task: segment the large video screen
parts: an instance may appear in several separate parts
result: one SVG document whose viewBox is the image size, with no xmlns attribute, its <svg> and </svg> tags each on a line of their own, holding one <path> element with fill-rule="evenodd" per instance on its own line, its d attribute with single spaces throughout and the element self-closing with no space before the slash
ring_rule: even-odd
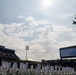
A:
<svg viewBox="0 0 76 75">
<path fill-rule="evenodd" d="M 71 47 L 69 48 L 60 48 L 60 57 L 63 58 L 72 57 L 76 57 L 76 47 Z"/>
</svg>

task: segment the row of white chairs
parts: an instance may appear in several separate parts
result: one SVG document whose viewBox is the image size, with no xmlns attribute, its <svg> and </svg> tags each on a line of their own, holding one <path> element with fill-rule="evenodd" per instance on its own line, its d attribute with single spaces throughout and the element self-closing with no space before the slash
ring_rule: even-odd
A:
<svg viewBox="0 0 76 75">
<path fill-rule="evenodd" d="M 11 62 L 3 61 L 2 60 L 2 65 L 0 67 L 0 73 L 3 74 L 7 75 L 7 73 L 12 73 L 14 75 L 17 73 L 19 74 L 28 73 L 43 74 L 55 74 L 53 73 L 60 74 L 70 74 L 68 75 L 72 74 L 76 74 L 76 70 L 75 72 L 74 68 L 70 67 L 63 67 L 60 65 L 61 66 L 54 65 L 56 66 L 52 66 L 48 65 L 44 66 L 42 65 L 41 67 L 41 64 L 37 64 L 36 68 L 34 70 L 34 66 L 32 64 L 30 70 L 28 67 L 28 63 L 22 63 L 21 61 L 19 69 L 17 66 L 18 65 L 15 61 L 12 66 L 11 68 L 11 64 L 13 64 Z"/>
</svg>

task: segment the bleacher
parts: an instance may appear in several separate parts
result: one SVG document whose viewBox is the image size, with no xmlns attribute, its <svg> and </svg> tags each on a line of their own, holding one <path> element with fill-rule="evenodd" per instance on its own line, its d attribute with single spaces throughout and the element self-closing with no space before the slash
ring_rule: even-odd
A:
<svg viewBox="0 0 76 75">
<path fill-rule="evenodd" d="M 6 46 L 1 46 L 0 44 L 0 60 L 6 59 L 11 60 L 20 60 L 20 58 L 15 54 L 15 50 L 10 49 L 6 48 L 4 47 Z"/>
</svg>

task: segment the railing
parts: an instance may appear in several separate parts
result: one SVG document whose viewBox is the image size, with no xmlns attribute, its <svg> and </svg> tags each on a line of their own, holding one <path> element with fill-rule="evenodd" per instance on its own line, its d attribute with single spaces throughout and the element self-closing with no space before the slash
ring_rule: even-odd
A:
<svg viewBox="0 0 76 75">
<path fill-rule="evenodd" d="M 54 65 L 56 66 L 45 65 L 47 66 L 42 66 L 39 64 L 38 63 L 35 70 L 34 67 L 32 64 L 30 70 L 28 67 L 28 63 L 23 64 L 25 63 L 20 63 L 20 67 L 18 69 L 17 65 L 18 65 L 15 61 L 14 63 L 11 68 L 11 62 L 3 61 L 2 60 L 2 65 L 0 67 L 0 75 L 76 75 L 76 70 L 75 72 L 74 68 L 70 67 L 63 67 L 60 65 L 61 66 Z"/>
</svg>

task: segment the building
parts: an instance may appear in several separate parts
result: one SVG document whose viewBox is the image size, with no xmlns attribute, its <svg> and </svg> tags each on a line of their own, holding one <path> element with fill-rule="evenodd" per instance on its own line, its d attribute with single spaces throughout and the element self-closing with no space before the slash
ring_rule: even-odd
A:
<svg viewBox="0 0 76 75">
<path fill-rule="evenodd" d="M 0 60 L 20 60 L 20 58 L 15 54 L 15 50 L 10 49 L 6 48 L 5 47 L 5 46 L 0 45 Z"/>
<path fill-rule="evenodd" d="M 43 60 L 42 59 L 41 64 L 45 66 L 48 65 L 56 67 L 55 66 L 55 65 L 65 67 L 73 67 L 76 72 L 76 45 L 74 46 L 64 47 L 59 49 L 60 55 L 60 59 L 56 60 Z"/>
<path fill-rule="evenodd" d="M 28 63 L 28 68 L 32 67 L 31 66 L 31 65 L 35 66 L 33 67 L 36 68 L 37 64 L 41 63 L 39 62 L 27 60 L 20 60 L 20 58 L 15 54 L 15 50 L 10 49 L 6 48 L 5 47 L 5 46 L 0 45 L 0 66 L 2 63 L 1 64 L 2 60 L 9 62 L 11 62 L 11 66 L 15 63 L 13 62 L 17 62 L 18 68 L 20 65 L 20 63 Z"/>
</svg>

